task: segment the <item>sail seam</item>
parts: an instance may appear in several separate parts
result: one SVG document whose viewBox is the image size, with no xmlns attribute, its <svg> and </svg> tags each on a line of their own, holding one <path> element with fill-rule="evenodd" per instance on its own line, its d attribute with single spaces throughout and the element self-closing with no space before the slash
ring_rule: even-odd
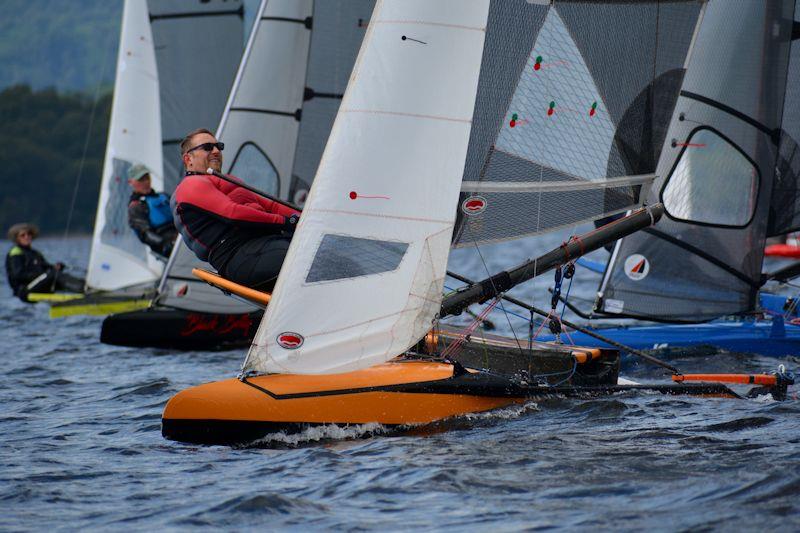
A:
<svg viewBox="0 0 800 533">
<path fill-rule="evenodd" d="M 428 119 L 462 123 L 471 124 L 472 120 L 471 118 L 467 119 L 462 118 L 448 117 L 424 114 L 393 111 L 358 109 L 340 109 L 340 113 L 363 113 L 396 116 L 404 116 L 416 118 L 424 118 Z"/>
<path fill-rule="evenodd" d="M 414 20 L 377 20 L 369 23 L 369 25 L 378 24 L 413 24 L 431 26 L 459 29 L 474 31 L 485 32 L 487 28 L 444 23 L 428 21 Z"/>
<path fill-rule="evenodd" d="M 429 219 L 427 218 L 411 217 L 396 215 L 369 213 L 357 212 L 353 211 L 334 209 L 307 209 L 303 211 L 307 219 L 309 213 L 313 212 L 343 214 L 358 216 L 404 220 L 409 221 L 425 222 L 449 225 L 453 223 L 449 220 Z"/>
</svg>

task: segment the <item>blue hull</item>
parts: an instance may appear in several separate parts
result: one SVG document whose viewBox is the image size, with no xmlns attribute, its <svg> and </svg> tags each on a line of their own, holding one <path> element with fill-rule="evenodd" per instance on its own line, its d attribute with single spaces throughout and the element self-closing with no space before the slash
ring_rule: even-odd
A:
<svg viewBox="0 0 800 533">
<path fill-rule="evenodd" d="M 595 329 L 597 333 L 615 341 L 640 350 L 687 347 L 712 346 L 731 352 L 750 353 L 779 357 L 800 354 L 800 325 L 784 324 L 779 318 L 775 325 L 770 321 L 718 321 L 702 324 L 683 325 L 667 324 L 640 326 L 626 326 Z M 562 334 L 562 342 L 568 342 L 570 338 L 575 345 L 594 345 L 607 346 L 599 340 L 579 332 L 570 332 L 569 336 Z M 537 340 L 554 340 L 553 335 L 540 335 Z"/>
</svg>

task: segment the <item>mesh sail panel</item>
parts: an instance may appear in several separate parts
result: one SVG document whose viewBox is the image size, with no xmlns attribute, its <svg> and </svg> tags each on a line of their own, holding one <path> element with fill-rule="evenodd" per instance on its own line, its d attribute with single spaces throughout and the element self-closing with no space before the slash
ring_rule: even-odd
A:
<svg viewBox="0 0 800 533">
<path fill-rule="evenodd" d="M 295 178 L 306 184 L 312 183 L 331 129 L 375 4 L 375 0 L 350 0 L 342 3 L 319 1 L 314 3 L 311 45 L 306 81 L 306 91 L 293 170 Z"/>
<path fill-rule="evenodd" d="M 682 80 L 684 63 L 700 9 L 698 2 L 555 2 L 551 8 L 522 1 L 492 2 L 490 12 L 468 156 L 464 174 L 461 206 L 479 195 L 483 206 L 478 212 L 461 209 L 453 245 L 461 246 L 505 240 L 552 230 L 619 212 L 640 202 L 641 187 L 649 182 L 643 176 L 652 175 Z M 482 194 L 480 185 L 507 182 L 548 184 L 547 188 L 521 188 L 511 192 Z M 575 187 L 575 182 L 585 183 L 586 187 Z"/>
<path fill-rule="evenodd" d="M 163 156 L 165 191 L 172 193 L 182 175 L 179 144 L 185 134 L 196 128 L 203 127 L 213 130 L 219 123 L 243 50 L 243 0 L 208 0 L 188 2 L 184 0 L 148 0 L 148 4 L 158 69 L 162 119 Z"/>
<path fill-rule="evenodd" d="M 720 316 L 750 311 L 755 304 L 760 277 L 773 180 L 779 148 L 774 132 L 780 131 L 789 56 L 792 14 L 796 0 L 743 4 L 732 10 L 726 3 L 710 2 L 706 8 L 657 168 L 657 178 L 646 200 L 664 202 L 667 214 L 653 230 L 628 237 L 618 243 L 601 289 L 598 308 L 607 313 L 666 321 L 685 322 L 710 320 Z"/>
<path fill-rule="evenodd" d="M 783 116 L 779 155 L 772 195 L 768 236 L 774 236 L 800 230 L 800 147 L 798 143 L 800 139 L 800 24 L 796 23 L 794 30 L 798 35 L 791 46 L 787 84 L 783 108 Z M 800 17 L 800 1 L 796 3 L 794 18 Z"/>
</svg>

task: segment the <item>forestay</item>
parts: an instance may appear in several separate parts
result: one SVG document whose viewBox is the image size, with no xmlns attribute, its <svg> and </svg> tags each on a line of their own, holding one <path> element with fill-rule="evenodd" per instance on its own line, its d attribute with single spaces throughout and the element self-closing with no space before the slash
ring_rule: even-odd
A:
<svg viewBox="0 0 800 533">
<path fill-rule="evenodd" d="M 184 135 L 192 129 L 218 124 L 231 88 L 242 55 L 244 40 L 244 8 L 242 0 L 147 0 L 158 67 L 162 120 L 165 191 L 170 195 L 182 177 L 182 169 L 179 144 Z"/>
<path fill-rule="evenodd" d="M 790 137 L 797 129 L 796 86 L 785 92 L 787 75 L 796 77 L 796 58 L 789 62 L 795 0 L 739 3 L 735 8 L 727 2 L 711 2 L 707 6 L 658 167 L 658 178 L 648 196 L 649 201 L 663 200 L 668 217 L 659 226 L 631 236 L 618 243 L 603 282 L 597 307 L 606 313 L 667 321 L 700 321 L 753 310 L 761 275 L 764 243 L 771 212 L 787 206 L 770 204 L 776 166 L 784 172 L 794 164 Z M 772 213 L 773 227 L 792 228 L 792 211 Z"/>
<path fill-rule="evenodd" d="M 338 2 L 322 2 L 286 0 L 261 0 L 243 57 L 216 136 L 226 144 L 224 170 L 267 193 L 302 204 L 314 175 L 366 28 L 366 24 L 374 5 L 374 0 Z M 233 299 L 191 276 L 192 268 L 209 268 L 180 241 L 172 256 L 160 288 L 159 304 L 192 311 L 224 313 L 241 313 L 255 310 L 251 305 Z"/>
<path fill-rule="evenodd" d="M 141 243 L 128 225 L 127 208 L 131 189 L 127 183 L 127 171 L 133 163 L 143 163 L 150 169 L 153 187 L 160 189 L 163 184 L 159 90 L 152 36 L 146 7 L 143 2 L 128 0 L 124 4 L 114 92 L 99 200 L 94 229 L 91 254 L 87 274 L 87 288 L 110 290 L 157 280 L 163 267 L 149 252 L 147 246 Z"/>
</svg>

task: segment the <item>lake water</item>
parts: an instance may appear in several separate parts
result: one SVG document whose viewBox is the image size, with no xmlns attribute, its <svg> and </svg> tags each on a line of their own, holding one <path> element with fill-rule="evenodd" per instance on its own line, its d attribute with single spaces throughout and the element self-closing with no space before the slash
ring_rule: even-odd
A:
<svg viewBox="0 0 800 533">
<path fill-rule="evenodd" d="M 111 347 L 98 343 L 101 317 L 72 317 L 51 322 L 46 305 L 26 305 L 13 298 L 5 284 L 0 292 L 0 324 L 5 370 L 0 376 L 0 528 L 4 530 L 213 530 L 286 529 L 511 531 L 525 529 L 612 530 L 800 530 L 800 409 L 795 386 L 788 401 L 681 398 L 649 394 L 628 394 L 592 400 L 551 400 L 454 421 L 447 431 L 416 435 L 359 437 L 362 428 L 328 428 L 274 441 L 271 449 L 192 446 L 161 439 L 160 416 L 167 399 L 188 386 L 236 375 L 245 350 L 209 353 Z M 799 359 L 791 356 L 780 360 L 744 354 L 672 357 L 669 361 L 687 371 L 772 371 L 780 363 L 797 372 Z M 52 261 L 63 260 L 79 272 L 88 259 L 88 238 L 41 239 L 34 244 Z M 485 257 L 490 269 L 537 253 L 536 245 L 504 245 Z M 486 273 L 481 259 L 468 252 L 456 252 L 450 267 L 474 278 Z M 518 293 L 547 308 L 549 276 Z M 629 362 L 625 375 L 647 380 L 664 377 L 660 370 Z M 527 327 L 522 320 L 493 313 L 499 332 L 508 333 L 513 325 L 523 337 Z M 588 276 L 573 287 L 573 294 L 590 298 L 596 289 L 597 277 Z"/>
</svg>

